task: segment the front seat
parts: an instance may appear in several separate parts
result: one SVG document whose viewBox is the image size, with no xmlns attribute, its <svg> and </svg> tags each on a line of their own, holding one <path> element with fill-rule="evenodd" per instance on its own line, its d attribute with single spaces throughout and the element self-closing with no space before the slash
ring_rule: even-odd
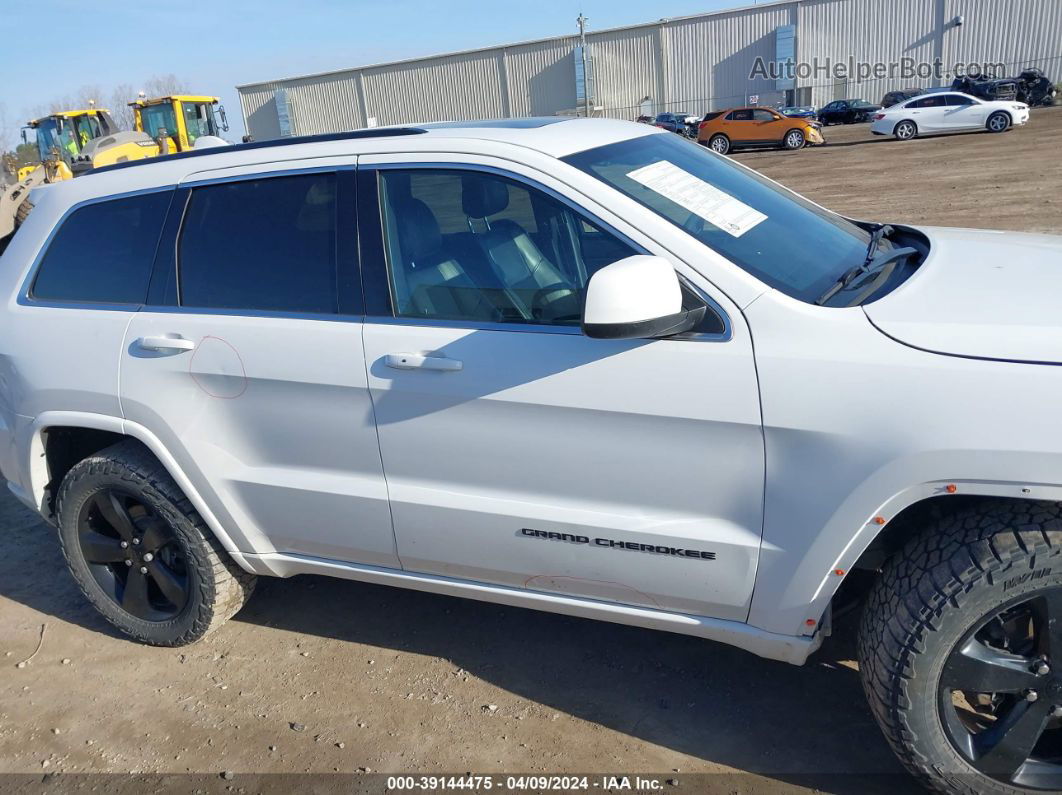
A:
<svg viewBox="0 0 1062 795">
<path fill-rule="evenodd" d="M 399 279 L 404 279 L 408 305 L 395 307 L 400 314 L 416 316 L 492 320 L 495 314 L 494 308 L 459 263 L 444 251 L 442 237 L 437 219 L 425 202 L 407 196 L 392 205 L 402 262 L 391 265 L 403 269 Z"/>
<path fill-rule="evenodd" d="M 523 227 L 511 219 L 489 220 L 489 216 L 502 212 L 508 207 L 509 193 L 507 184 L 501 180 L 474 175 L 462 175 L 462 209 L 473 227 L 472 221 L 479 220 L 484 230 L 475 233 L 475 238 L 495 274 L 509 295 L 525 315 L 538 319 L 553 319 L 559 315 L 579 314 L 574 304 L 578 302 L 578 296 L 571 283 L 544 255 Z"/>
</svg>

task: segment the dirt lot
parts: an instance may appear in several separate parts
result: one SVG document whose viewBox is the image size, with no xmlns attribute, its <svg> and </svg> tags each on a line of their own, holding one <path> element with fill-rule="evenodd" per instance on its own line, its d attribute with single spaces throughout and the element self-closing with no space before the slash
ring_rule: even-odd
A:
<svg viewBox="0 0 1062 795">
<path fill-rule="evenodd" d="M 736 154 L 735 158 L 829 208 L 855 218 L 929 225 L 992 228 L 1034 232 L 1062 233 L 1062 106 L 1034 110 L 1028 126 L 999 135 L 977 132 L 900 142 L 871 134 L 868 125 L 832 126 L 823 129 L 828 144 L 794 153 L 774 151 L 750 151 Z"/>
<path fill-rule="evenodd" d="M 311 577 L 260 582 L 257 594 L 238 617 L 199 645 L 175 651 L 138 646 L 119 637 L 83 602 L 64 569 L 53 532 L 4 493 L 0 504 L 0 773 L 33 774 L 33 778 L 0 777 L 0 789 L 115 787 L 130 779 L 48 777 L 55 772 L 201 775 L 135 781 L 151 789 L 255 791 L 264 785 L 248 773 L 540 772 L 651 773 L 677 781 L 681 789 L 725 793 L 802 791 L 810 787 L 835 792 L 913 792 L 866 709 L 845 628 L 803 669 L 762 660 L 737 650 L 690 638 L 381 587 Z M 832 208 L 861 218 L 1062 232 L 1062 108 L 1036 112 L 1029 128 L 998 136 L 982 134 L 899 143 L 872 138 L 865 127 L 827 128 L 828 146 L 796 153 L 739 153 L 738 158 Z M 383 778 L 331 779 L 381 790 Z M 17 666 L 37 648 L 42 625 L 46 628 L 40 650 L 26 666 Z"/>
</svg>

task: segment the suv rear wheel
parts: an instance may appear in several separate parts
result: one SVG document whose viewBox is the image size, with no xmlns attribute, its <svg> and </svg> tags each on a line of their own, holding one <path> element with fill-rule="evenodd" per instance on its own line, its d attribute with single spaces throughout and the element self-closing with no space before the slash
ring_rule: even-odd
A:
<svg viewBox="0 0 1062 795">
<path fill-rule="evenodd" d="M 132 638 L 151 645 L 176 646 L 195 642 L 236 613 L 254 590 L 255 577 L 239 568 L 229 557 L 164 468 L 141 444 L 129 439 L 78 462 L 64 477 L 58 494 L 56 508 L 61 545 L 71 573 L 86 597 L 110 623 Z"/>
<path fill-rule="evenodd" d="M 1055 503 L 992 503 L 942 520 L 892 558 L 872 592 L 863 615 L 859 648 L 861 677 L 874 714 L 898 757 L 909 769 L 936 790 L 958 793 L 1013 793 L 1062 789 L 1062 507 Z"/>
</svg>

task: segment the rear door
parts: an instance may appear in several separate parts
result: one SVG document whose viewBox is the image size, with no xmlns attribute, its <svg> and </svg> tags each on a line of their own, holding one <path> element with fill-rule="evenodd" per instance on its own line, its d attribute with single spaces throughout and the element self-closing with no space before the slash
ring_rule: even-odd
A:
<svg viewBox="0 0 1062 795">
<path fill-rule="evenodd" d="M 356 275 L 354 163 L 329 165 L 322 160 L 286 164 L 274 173 L 207 173 L 194 175 L 179 187 L 156 264 L 149 303 L 129 324 L 121 357 L 121 399 L 125 417 L 146 427 L 164 443 L 244 550 L 259 552 L 271 550 L 392 567 L 398 566 L 363 359 L 361 301 Z"/>
<path fill-rule="evenodd" d="M 906 106 L 909 112 L 907 115 L 915 122 L 920 132 L 927 133 L 947 131 L 946 116 L 946 102 L 944 94 L 932 94 L 915 100 Z"/>
<path fill-rule="evenodd" d="M 370 386 L 401 561 L 410 570 L 575 596 L 738 620 L 745 618 L 757 561 L 761 523 L 764 455 L 751 340 L 740 313 L 720 296 L 702 332 L 681 339 L 613 341 L 585 338 L 578 325 L 586 280 L 596 269 L 636 252 L 668 255 L 665 249 L 599 207 L 538 171 L 481 156 L 433 154 L 431 164 L 408 163 L 397 155 L 365 156 L 359 162 L 359 209 L 367 309 L 365 344 Z"/>
</svg>

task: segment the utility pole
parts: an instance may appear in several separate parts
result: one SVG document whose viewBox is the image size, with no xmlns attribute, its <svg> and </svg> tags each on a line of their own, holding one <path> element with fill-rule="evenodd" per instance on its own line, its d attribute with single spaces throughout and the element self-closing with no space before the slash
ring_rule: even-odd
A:
<svg viewBox="0 0 1062 795">
<path fill-rule="evenodd" d="M 580 12 L 577 22 L 579 27 L 583 85 L 584 98 L 584 115 L 589 118 L 591 114 L 590 107 L 590 83 L 587 68 L 587 49 L 585 31 L 585 25 L 589 20 Z"/>
</svg>

